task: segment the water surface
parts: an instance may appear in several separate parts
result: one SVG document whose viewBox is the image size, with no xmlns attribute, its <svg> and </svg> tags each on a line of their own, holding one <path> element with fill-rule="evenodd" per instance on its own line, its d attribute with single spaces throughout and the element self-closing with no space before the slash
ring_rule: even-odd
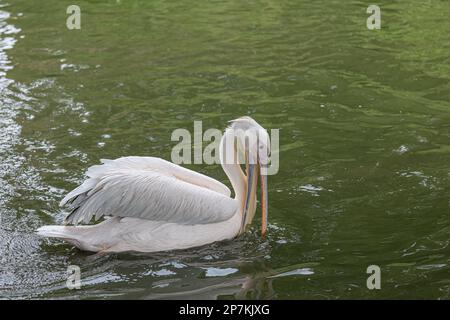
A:
<svg viewBox="0 0 450 320">
<path fill-rule="evenodd" d="M 138 298 L 303 299 L 450 298 L 450 195 L 450 35 L 450 3 L 443 1 L 377 1 L 382 11 L 382 29 L 373 31 L 366 29 L 367 3 L 358 1 L 203 1 L 178 3 L 174 1 L 77 1 L 82 13 L 81 30 L 66 29 L 68 1 L 33 1 L 17 0 L 0 3 L 0 298 Z M 170 159 L 172 131 L 177 128 L 193 129 L 193 120 L 203 120 L 203 128 L 224 128 L 228 120 L 244 115 L 250 115 L 267 128 L 280 128 L 280 172 L 269 179 L 270 209 L 269 237 L 263 241 L 258 237 L 258 219 L 250 233 L 238 239 L 201 248 L 158 254 L 117 254 L 100 256 L 84 253 L 60 241 L 41 239 L 33 231 L 44 224 L 60 224 L 67 212 L 57 206 L 63 195 L 82 181 L 85 169 L 102 159 L 130 155 L 155 156 Z M 376 263 L 382 271 L 382 290 L 371 291 L 366 288 L 366 267 Z M 66 289 L 67 266 L 79 265 L 82 272 L 82 290 Z M 228 183 L 219 165 L 190 165 L 191 168 Z"/>
</svg>

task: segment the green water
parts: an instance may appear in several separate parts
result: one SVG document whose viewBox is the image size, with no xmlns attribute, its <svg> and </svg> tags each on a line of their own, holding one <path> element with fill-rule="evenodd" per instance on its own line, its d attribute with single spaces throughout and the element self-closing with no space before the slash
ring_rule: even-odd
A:
<svg viewBox="0 0 450 320">
<path fill-rule="evenodd" d="M 81 7 L 81 30 L 66 29 L 66 9 L 73 1 L 50 0 L 42 1 L 11 0 L 10 4 L 0 1 L 0 298 L 220 298 L 309 299 L 450 298 L 450 22 L 448 1 L 378 1 L 382 16 L 381 30 L 367 30 L 367 1 L 194 1 L 75 1 Z M 269 237 L 263 241 L 258 236 L 258 219 L 250 233 L 236 240 L 185 251 L 153 254 L 117 254 L 97 257 L 55 240 L 42 239 L 32 232 L 41 225 L 62 223 L 66 212 L 57 206 L 63 195 L 82 181 L 85 169 L 103 159 L 136 154 L 170 159 L 172 130 L 179 128 L 193 129 L 193 120 L 203 120 L 203 128 L 224 128 L 228 120 L 250 114 L 266 128 L 280 128 L 280 173 L 269 178 L 270 214 Z M 82 272 L 82 290 L 66 289 L 67 266 L 79 265 Z M 373 263 L 381 268 L 381 290 L 368 290 L 366 268 Z M 189 165 L 194 169 L 229 184 L 219 165 Z"/>
</svg>

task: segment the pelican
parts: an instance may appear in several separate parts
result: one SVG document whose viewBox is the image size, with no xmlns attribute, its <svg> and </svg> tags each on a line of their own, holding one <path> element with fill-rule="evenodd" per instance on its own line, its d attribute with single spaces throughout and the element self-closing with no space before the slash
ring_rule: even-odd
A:
<svg viewBox="0 0 450 320">
<path fill-rule="evenodd" d="M 267 176 L 261 169 L 267 166 L 267 162 L 270 152 L 270 141 L 266 130 L 250 117 L 241 117 L 230 122 L 219 143 L 219 157 L 221 165 L 231 184 L 234 191 L 234 198 L 229 188 L 217 180 L 159 158 L 130 156 L 111 160 L 101 159 L 102 164 L 89 167 L 86 173 L 87 179 L 62 199 L 60 206 L 71 205 L 71 212 L 66 216 L 64 225 L 42 226 L 35 232 L 42 236 L 56 238 L 66 241 L 82 250 L 94 252 L 122 252 L 126 251 L 149 252 L 167 251 L 202 246 L 213 242 L 232 239 L 245 232 L 253 220 L 256 210 L 256 189 L 259 175 L 261 183 L 261 236 L 266 236 L 268 213 Z M 252 142 L 235 134 L 239 131 L 257 131 L 262 137 Z M 227 141 L 232 141 L 231 162 L 226 159 Z M 98 221 L 101 217 L 105 218 L 100 223 L 88 225 L 77 225 L 81 223 L 88 224 L 93 218 Z M 245 174 L 238 159 L 239 155 L 245 162 Z"/>
</svg>

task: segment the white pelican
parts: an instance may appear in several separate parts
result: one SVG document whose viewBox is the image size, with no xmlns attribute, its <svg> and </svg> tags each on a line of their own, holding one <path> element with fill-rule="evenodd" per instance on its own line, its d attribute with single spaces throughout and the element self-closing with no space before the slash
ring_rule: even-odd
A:
<svg viewBox="0 0 450 320">
<path fill-rule="evenodd" d="M 253 219 L 256 209 L 256 186 L 259 174 L 261 181 L 261 204 L 262 220 L 261 233 L 264 238 L 266 232 L 268 215 L 267 176 L 261 170 L 261 166 L 267 165 L 267 161 L 270 151 L 270 142 L 266 130 L 250 117 L 242 117 L 232 121 L 222 137 L 219 147 L 219 158 L 224 171 L 228 177 L 234 190 L 234 198 L 230 197 L 231 193 L 228 187 L 216 180 L 159 158 L 151 157 L 124 157 L 114 160 L 100 160 L 103 164 L 90 167 L 86 174 L 88 178 L 61 201 L 60 205 L 71 204 L 72 210 L 64 222 L 75 226 L 43 226 L 36 231 L 39 235 L 62 239 L 83 250 L 95 252 L 119 252 L 126 251 L 155 252 L 195 247 L 218 241 L 234 238 L 244 232 Z M 236 138 L 235 132 L 240 130 L 256 131 L 264 136 L 255 142 L 243 141 L 242 137 Z M 233 157 L 239 155 L 245 159 L 246 176 L 237 161 L 225 161 L 226 150 L 232 150 Z M 105 221 L 94 225 L 76 226 L 80 222 L 89 223 L 93 216 L 96 220 L 105 215 Z M 233 149 L 226 149 L 226 141 L 233 141 Z"/>
</svg>

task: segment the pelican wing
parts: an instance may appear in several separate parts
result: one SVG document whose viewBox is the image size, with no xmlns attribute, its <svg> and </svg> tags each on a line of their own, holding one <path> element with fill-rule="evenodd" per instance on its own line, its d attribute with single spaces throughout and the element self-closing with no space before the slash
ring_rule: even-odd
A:
<svg viewBox="0 0 450 320">
<path fill-rule="evenodd" d="M 125 217 L 131 217 L 152 220 L 172 222 L 183 224 L 204 224 L 224 221 L 232 217 L 237 209 L 237 202 L 230 197 L 231 191 L 223 184 L 206 176 L 158 158 L 148 157 L 125 157 L 114 160 L 101 160 L 103 164 L 90 167 L 87 172 L 88 179 L 81 185 L 69 193 L 61 202 L 61 206 L 70 203 L 73 209 L 66 219 L 67 223 L 77 224 L 81 222 L 88 223 L 94 216 L 97 221 L 102 215 Z"/>
</svg>

